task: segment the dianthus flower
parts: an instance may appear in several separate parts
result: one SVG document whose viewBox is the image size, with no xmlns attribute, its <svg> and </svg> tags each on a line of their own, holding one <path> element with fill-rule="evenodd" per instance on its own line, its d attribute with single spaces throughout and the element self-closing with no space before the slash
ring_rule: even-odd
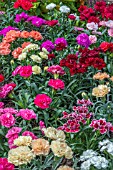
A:
<svg viewBox="0 0 113 170">
<path fill-rule="evenodd" d="M 13 164 L 8 162 L 7 158 L 0 158 L 0 170 L 14 170 L 15 169 Z"/>
<path fill-rule="evenodd" d="M 70 159 L 72 158 L 73 153 L 70 147 L 63 141 L 64 142 L 57 140 L 51 142 L 51 146 L 50 146 L 55 156 L 60 157 L 66 156 L 65 157 L 65 158 Z"/>
<path fill-rule="evenodd" d="M 14 116 L 10 113 L 4 113 L 6 114 L 2 114 L 0 117 L 0 119 L 1 125 L 6 127 L 9 128 L 15 124 L 15 120 Z"/>
<path fill-rule="evenodd" d="M 26 19 L 30 16 L 24 12 L 23 12 L 19 14 L 16 14 L 15 22 L 17 23 L 21 21 L 21 19 Z"/>
<path fill-rule="evenodd" d="M 44 135 L 44 131 L 41 129 L 46 128 L 45 123 L 42 121 L 39 122 L 39 127 L 43 135 Z"/>
<path fill-rule="evenodd" d="M 53 43 L 49 40 L 48 40 L 44 42 L 43 42 L 41 46 L 41 49 L 44 48 L 49 52 L 52 52 L 53 51 L 55 47 Z"/>
<path fill-rule="evenodd" d="M 58 20 L 48 20 L 50 21 L 46 21 L 45 25 L 46 23 L 47 25 L 52 27 L 53 26 L 57 25 L 58 24 Z"/>
<path fill-rule="evenodd" d="M 47 73 L 48 72 L 52 74 L 64 75 L 65 73 L 65 72 L 61 66 L 57 65 L 53 65 L 51 66 L 47 69 Z"/>
<path fill-rule="evenodd" d="M 11 26 L 7 26 L 9 27 L 6 27 L 0 31 L 0 35 L 6 36 L 7 32 L 9 32 L 11 30 L 17 30 L 19 29 Z"/>
<path fill-rule="evenodd" d="M 4 77 L 1 73 L 0 76 L 0 82 L 4 81 Z"/>
<path fill-rule="evenodd" d="M 110 89 L 111 88 L 106 85 L 98 85 L 98 87 L 93 88 L 92 95 L 98 97 L 103 97 L 109 93 Z"/>
<path fill-rule="evenodd" d="M 63 38 L 57 38 L 54 43 L 55 43 L 55 47 L 57 51 L 61 51 L 67 47 L 68 45 L 66 40 L 62 37 Z"/>
<path fill-rule="evenodd" d="M 39 94 L 35 97 L 34 102 L 34 104 L 38 106 L 38 107 L 42 109 L 46 109 L 49 108 L 50 103 L 51 105 L 52 99 L 50 97 L 45 94 Z"/>
<path fill-rule="evenodd" d="M 26 66 L 22 66 L 19 71 L 20 76 L 27 78 L 31 76 L 32 74 L 32 66 L 30 65 Z"/>
<path fill-rule="evenodd" d="M 56 170 L 74 170 L 74 169 L 66 165 L 65 166 L 61 166 Z"/>
<path fill-rule="evenodd" d="M 20 109 L 20 110 L 16 115 L 16 116 L 20 116 L 24 119 L 27 120 L 36 119 L 37 117 L 33 110 L 25 109 Z"/>
<path fill-rule="evenodd" d="M 45 155 L 45 156 L 49 154 L 50 149 L 49 142 L 47 140 L 40 138 L 39 139 L 33 140 L 31 144 L 32 149 L 35 155 Z"/>
<path fill-rule="evenodd" d="M 22 52 L 22 48 L 20 47 L 16 48 L 12 53 L 12 54 L 14 58 L 18 58 L 18 57 Z"/>
<path fill-rule="evenodd" d="M 29 136 L 33 139 L 31 140 L 37 139 L 37 136 L 33 135 L 35 134 L 29 131 L 26 131 L 22 133 L 22 136 Z"/>
<path fill-rule="evenodd" d="M 102 80 L 103 80 L 110 77 L 106 72 L 103 73 L 100 72 L 96 73 L 93 77 L 93 79 Z"/>
<path fill-rule="evenodd" d="M 31 142 L 32 142 L 32 138 L 29 136 L 20 136 L 14 140 L 14 145 L 19 146 L 30 146 Z"/>
<path fill-rule="evenodd" d="M 4 107 L 4 103 L 2 102 L 0 102 L 0 109 Z"/>
<path fill-rule="evenodd" d="M 48 83 L 48 85 L 55 89 L 55 90 L 64 89 L 65 85 L 63 81 L 59 79 L 50 79 Z"/>
<path fill-rule="evenodd" d="M 9 162 L 15 164 L 13 165 L 17 166 L 25 164 L 32 162 L 31 161 L 34 157 L 34 155 L 28 146 L 19 146 L 19 147 L 9 150 L 8 155 L 8 160 Z"/>
<path fill-rule="evenodd" d="M 82 33 L 80 34 L 76 37 L 76 39 L 78 44 L 87 48 L 89 47 L 91 43 L 89 39 L 89 36 L 87 34 L 83 33 Z"/>
<path fill-rule="evenodd" d="M 101 134 L 104 134 L 108 132 L 113 132 L 113 126 L 110 122 L 106 122 L 106 120 L 104 119 L 100 119 L 98 120 L 92 120 L 91 125 L 90 123 L 90 127 L 94 128 L 94 131 L 99 130 Z"/>
<path fill-rule="evenodd" d="M 11 127 L 13 128 L 9 129 L 7 135 L 6 133 L 6 138 L 10 138 L 16 134 L 19 134 L 21 132 L 22 128 L 18 127 Z"/>
<path fill-rule="evenodd" d="M 9 83 L 11 84 L 5 84 L 4 86 L 0 87 L 0 98 L 5 98 L 16 86 L 16 84 L 12 83 L 13 84 Z"/>
<path fill-rule="evenodd" d="M 77 17 L 73 14 L 69 14 L 71 15 L 68 15 L 68 18 L 71 20 L 75 20 L 76 18 Z"/>
</svg>

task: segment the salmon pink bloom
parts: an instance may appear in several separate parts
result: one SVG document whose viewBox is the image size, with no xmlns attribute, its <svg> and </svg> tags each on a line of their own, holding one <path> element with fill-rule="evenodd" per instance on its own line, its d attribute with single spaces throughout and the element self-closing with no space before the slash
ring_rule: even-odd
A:
<svg viewBox="0 0 113 170">
<path fill-rule="evenodd" d="M 42 109 L 46 109 L 49 108 L 50 103 L 51 105 L 52 99 L 50 97 L 45 94 L 38 94 L 34 100 L 34 104 L 38 106 L 38 107 Z"/>
</svg>

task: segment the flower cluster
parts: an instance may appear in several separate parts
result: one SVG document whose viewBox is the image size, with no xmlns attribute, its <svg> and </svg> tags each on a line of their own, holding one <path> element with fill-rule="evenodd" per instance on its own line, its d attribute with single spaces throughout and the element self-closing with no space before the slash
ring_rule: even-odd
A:
<svg viewBox="0 0 113 170">
<path fill-rule="evenodd" d="M 80 161 L 82 162 L 81 166 L 81 170 L 90 170 L 90 166 L 93 165 L 95 168 L 100 169 L 101 168 L 102 169 L 106 169 L 108 166 L 108 162 L 109 164 L 108 160 L 101 156 L 98 156 L 98 153 L 92 150 L 86 150 L 88 151 L 84 151 L 82 155 L 80 157 Z"/>
<path fill-rule="evenodd" d="M 86 122 L 86 120 L 91 118 L 93 114 L 88 111 L 88 106 L 92 105 L 91 101 L 90 100 L 86 100 L 82 99 L 84 100 L 79 100 L 78 99 L 77 104 L 83 105 L 81 106 L 74 106 L 73 109 L 75 111 L 69 114 L 67 112 L 63 112 L 63 117 L 60 119 L 65 119 L 67 122 L 62 125 L 64 126 L 61 126 L 57 129 L 60 129 L 66 132 L 71 133 L 76 133 L 80 131 L 80 123 L 81 121 L 84 125 Z"/>
<path fill-rule="evenodd" d="M 29 31 L 20 31 L 22 32 L 14 30 L 9 30 L 11 31 L 7 32 L 5 37 L 3 38 L 1 43 L 0 44 L 0 55 L 6 55 L 10 54 L 11 51 L 10 48 L 11 43 L 13 42 L 18 38 L 32 38 L 36 40 L 37 40 L 37 41 L 42 39 L 42 36 L 39 32 L 35 31 L 27 32 Z M 20 49 L 16 49 L 20 51 L 18 53 L 20 54 L 22 52 L 22 48 L 18 48 Z"/>
</svg>

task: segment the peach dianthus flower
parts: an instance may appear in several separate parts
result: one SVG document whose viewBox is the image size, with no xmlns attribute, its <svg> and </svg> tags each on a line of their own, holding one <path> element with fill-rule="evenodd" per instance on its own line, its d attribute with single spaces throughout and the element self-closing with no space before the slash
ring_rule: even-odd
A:
<svg viewBox="0 0 113 170">
<path fill-rule="evenodd" d="M 104 72 L 104 73 L 99 72 L 93 76 L 93 79 L 102 80 L 106 78 L 109 78 L 109 75 L 108 74 Z"/>
<path fill-rule="evenodd" d="M 33 140 L 31 144 L 32 148 L 33 151 L 35 155 L 48 155 L 49 153 L 50 148 L 49 143 L 47 140 L 40 138 L 39 139 Z"/>
</svg>

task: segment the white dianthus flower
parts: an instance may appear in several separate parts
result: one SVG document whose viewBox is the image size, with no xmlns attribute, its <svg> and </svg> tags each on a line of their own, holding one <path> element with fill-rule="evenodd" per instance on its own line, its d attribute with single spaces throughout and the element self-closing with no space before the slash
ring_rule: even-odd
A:
<svg viewBox="0 0 113 170">
<path fill-rule="evenodd" d="M 66 6 L 62 6 L 59 8 L 60 12 L 65 13 L 69 13 L 70 12 L 70 8 Z"/>
<path fill-rule="evenodd" d="M 91 166 L 90 160 L 88 160 L 84 162 L 81 164 L 81 170 L 90 170 L 90 164 Z"/>
<path fill-rule="evenodd" d="M 92 158 L 92 157 L 97 155 L 97 152 L 96 152 L 92 150 L 86 150 L 88 151 L 84 151 L 82 155 L 80 157 L 80 161 L 84 161 L 89 159 Z"/>
<path fill-rule="evenodd" d="M 103 157 L 99 156 L 95 156 L 91 158 L 90 161 L 92 165 L 98 169 L 107 168 L 108 166 L 108 160 L 107 160 Z"/>
<path fill-rule="evenodd" d="M 52 3 L 48 4 L 46 7 L 46 9 L 51 10 L 55 8 L 56 6 L 56 4 Z"/>
</svg>

